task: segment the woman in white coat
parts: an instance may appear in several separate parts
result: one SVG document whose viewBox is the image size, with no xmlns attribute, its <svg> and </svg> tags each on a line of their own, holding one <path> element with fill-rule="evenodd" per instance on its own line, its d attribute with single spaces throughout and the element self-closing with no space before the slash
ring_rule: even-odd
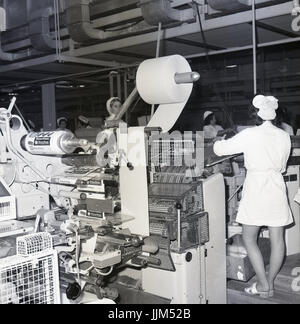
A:
<svg viewBox="0 0 300 324">
<path fill-rule="evenodd" d="M 274 282 L 282 266 L 285 255 L 284 228 L 294 222 L 288 200 L 286 187 L 282 173 L 286 172 L 286 167 L 291 151 L 291 140 L 289 134 L 273 125 L 272 121 L 276 120 L 276 111 L 278 107 L 278 101 L 275 97 L 256 96 L 253 101 L 257 118 L 257 126 L 243 131 L 229 140 L 222 140 L 215 143 L 214 148 L 215 153 L 219 156 L 244 153 L 245 164 L 247 175 L 244 186 L 243 195 L 237 218 L 237 222 L 243 225 L 243 238 L 250 259 L 259 281 L 245 291 L 249 294 L 257 295 L 263 298 L 273 297 L 274 293 Z M 269 227 L 272 250 L 270 262 L 270 269 L 267 275 L 262 255 L 257 243 L 260 230 L 263 225 Z"/>
</svg>

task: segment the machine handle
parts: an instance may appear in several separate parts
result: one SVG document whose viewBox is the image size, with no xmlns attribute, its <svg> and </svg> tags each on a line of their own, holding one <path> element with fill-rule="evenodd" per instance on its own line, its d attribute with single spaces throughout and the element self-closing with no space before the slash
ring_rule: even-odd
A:
<svg viewBox="0 0 300 324">
<path fill-rule="evenodd" d="M 135 170 L 134 169 L 134 167 L 132 163 L 128 162 L 127 164 L 127 168 L 131 171 Z"/>
<path fill-rule="evenodd" d="M 178 202 L 176 205 L 176 209 L 178 210 L 182 210 L 183 208 L 182 204 Z"/>
</svg>

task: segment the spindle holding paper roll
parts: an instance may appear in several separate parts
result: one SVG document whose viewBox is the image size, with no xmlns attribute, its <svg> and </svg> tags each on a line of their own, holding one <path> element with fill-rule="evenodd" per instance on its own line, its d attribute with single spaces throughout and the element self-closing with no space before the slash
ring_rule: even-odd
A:
<svg viewBox="0 0 300 324">
<path fill-rule="evenodd" d="M 176 73 L 174 77 L 175 81 L 177 84 L 192 83 L 197 82 L 200 78 L 200 74 L 196 72 L 190 72 L 186 73 Z"/>
<path fill-rule="evenodd" d="M 150 122 L 149 121 L 148 127 L 160 127 L 164 132 L 168 132 L 173 127 L 183 110 L 191 94 L 193 87 L 193 83 L 199 80 L 200 76 L 197 72 L 192 72 L 190 65 L 185 58 L 179 55 L 174 55 L 155 59 L 145 60 L 140 66 L 137 73 L 137 88 L 140 95 L 145 102 L 152 105 L 160 105 Z"/>
</svg>

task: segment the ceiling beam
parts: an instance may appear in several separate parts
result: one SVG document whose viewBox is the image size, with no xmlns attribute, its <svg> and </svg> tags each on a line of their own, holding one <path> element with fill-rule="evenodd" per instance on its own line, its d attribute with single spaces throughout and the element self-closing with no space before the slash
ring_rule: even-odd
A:
<svg viewBox="0 0 300 324">
<path fill-rule="evenodd" d="M 66 62 L 71 63 L 75 63 L 84 65 L 88 65 L 102 67 L 117 67 L 121 64 L 114 61 L 107 61 L 95 59 L 82 58 L 69 56 L 70 55 L 59 55 L 58 57 L 58 61 L 64 63 Z"/>
<path fill-rule="evenodd" d="M 142 54 L 129 52 L 114 50 L 106 52 L 105 53 L 113 55 L 121 56 L 126 57 L 135 58 L 144 60 L 148 59 L 153 58 L 153 56 Z"/>
<path fill-rule="evenodd" d="M 57 61 L 57 56 L 56 54 L 53 54 L 45 56 L 27 60 L 0 66 L 0 73 L 3 73 L 12 71 L 19 70 L 38 65 L 53 63 L 53 62 Z"/>
<path fill-rule="evenodd" d="M 186 45 L 188 46 L 202 48 L 210 50 L 224 50 L 225 48 L 209 44 L 207 44 L 199 42 L 189 40 L 181 38 L 176 37 L 168 40 L 169 41 L 177 43 Z"/>
<path fill-rule="evenodd" d="M 121 65 L 117 62 L 109 61 L 97 60 L 82 58 L 74 57 L 67 55 L 60 55 L 52 54 L 50 55 L 34 58 L 27 60 L 9 64 L 0 66 L 0 73 L 10 72 L 13 71 L 25 69 L 31 67 L 52 63 L 59 62 L 63 63 L 64 62 L 75 63 L 79 64 L 96 66 L 105 67 L 117 67 Z"/>
<path fill-rule="evenodd" d="M 256 23 L 257 27 L 261 28 L 262 29 L 286 36 L 286 37 L 295 38 L 299 37 L 300 36 L 295 33 L 291 32 L 281 28 L 274 26 L 258 21 Z M 252 22 L 248 23 L 252 26 Z"/>
</svg>

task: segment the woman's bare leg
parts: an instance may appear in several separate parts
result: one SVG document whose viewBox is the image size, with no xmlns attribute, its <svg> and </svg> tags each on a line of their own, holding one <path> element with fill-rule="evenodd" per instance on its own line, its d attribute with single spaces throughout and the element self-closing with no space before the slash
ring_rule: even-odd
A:
<svg viewBox="0 0 300 324">
<path fill-rule="evenodd" d="M 277 276 L 283 264 L 286 252 L 286 248 L 284 238 L 284 229 L 283 227 L 275 228 L 270 227 L 269 229 L 270 233 L 271 245 L 272 252 L 271 253 L 270 264 L 270 268 L 268 276 L 268 280 L 270 288 L 270 290 L 274 290 L 274 283 Z"/>
<path fill-rule="evenodd" d="M 256 273 L 258 280 L 258 290 L 262 292 L 267 292 L 270 290 L 269 283 L 266 273 L 263 257 L 261 252 L 258 246 L 258 235 L 261 227 L 244 225 L 243 228 L 243 235 L 244 243 L 246 248 L 252 265 Z"/>
</svg>

